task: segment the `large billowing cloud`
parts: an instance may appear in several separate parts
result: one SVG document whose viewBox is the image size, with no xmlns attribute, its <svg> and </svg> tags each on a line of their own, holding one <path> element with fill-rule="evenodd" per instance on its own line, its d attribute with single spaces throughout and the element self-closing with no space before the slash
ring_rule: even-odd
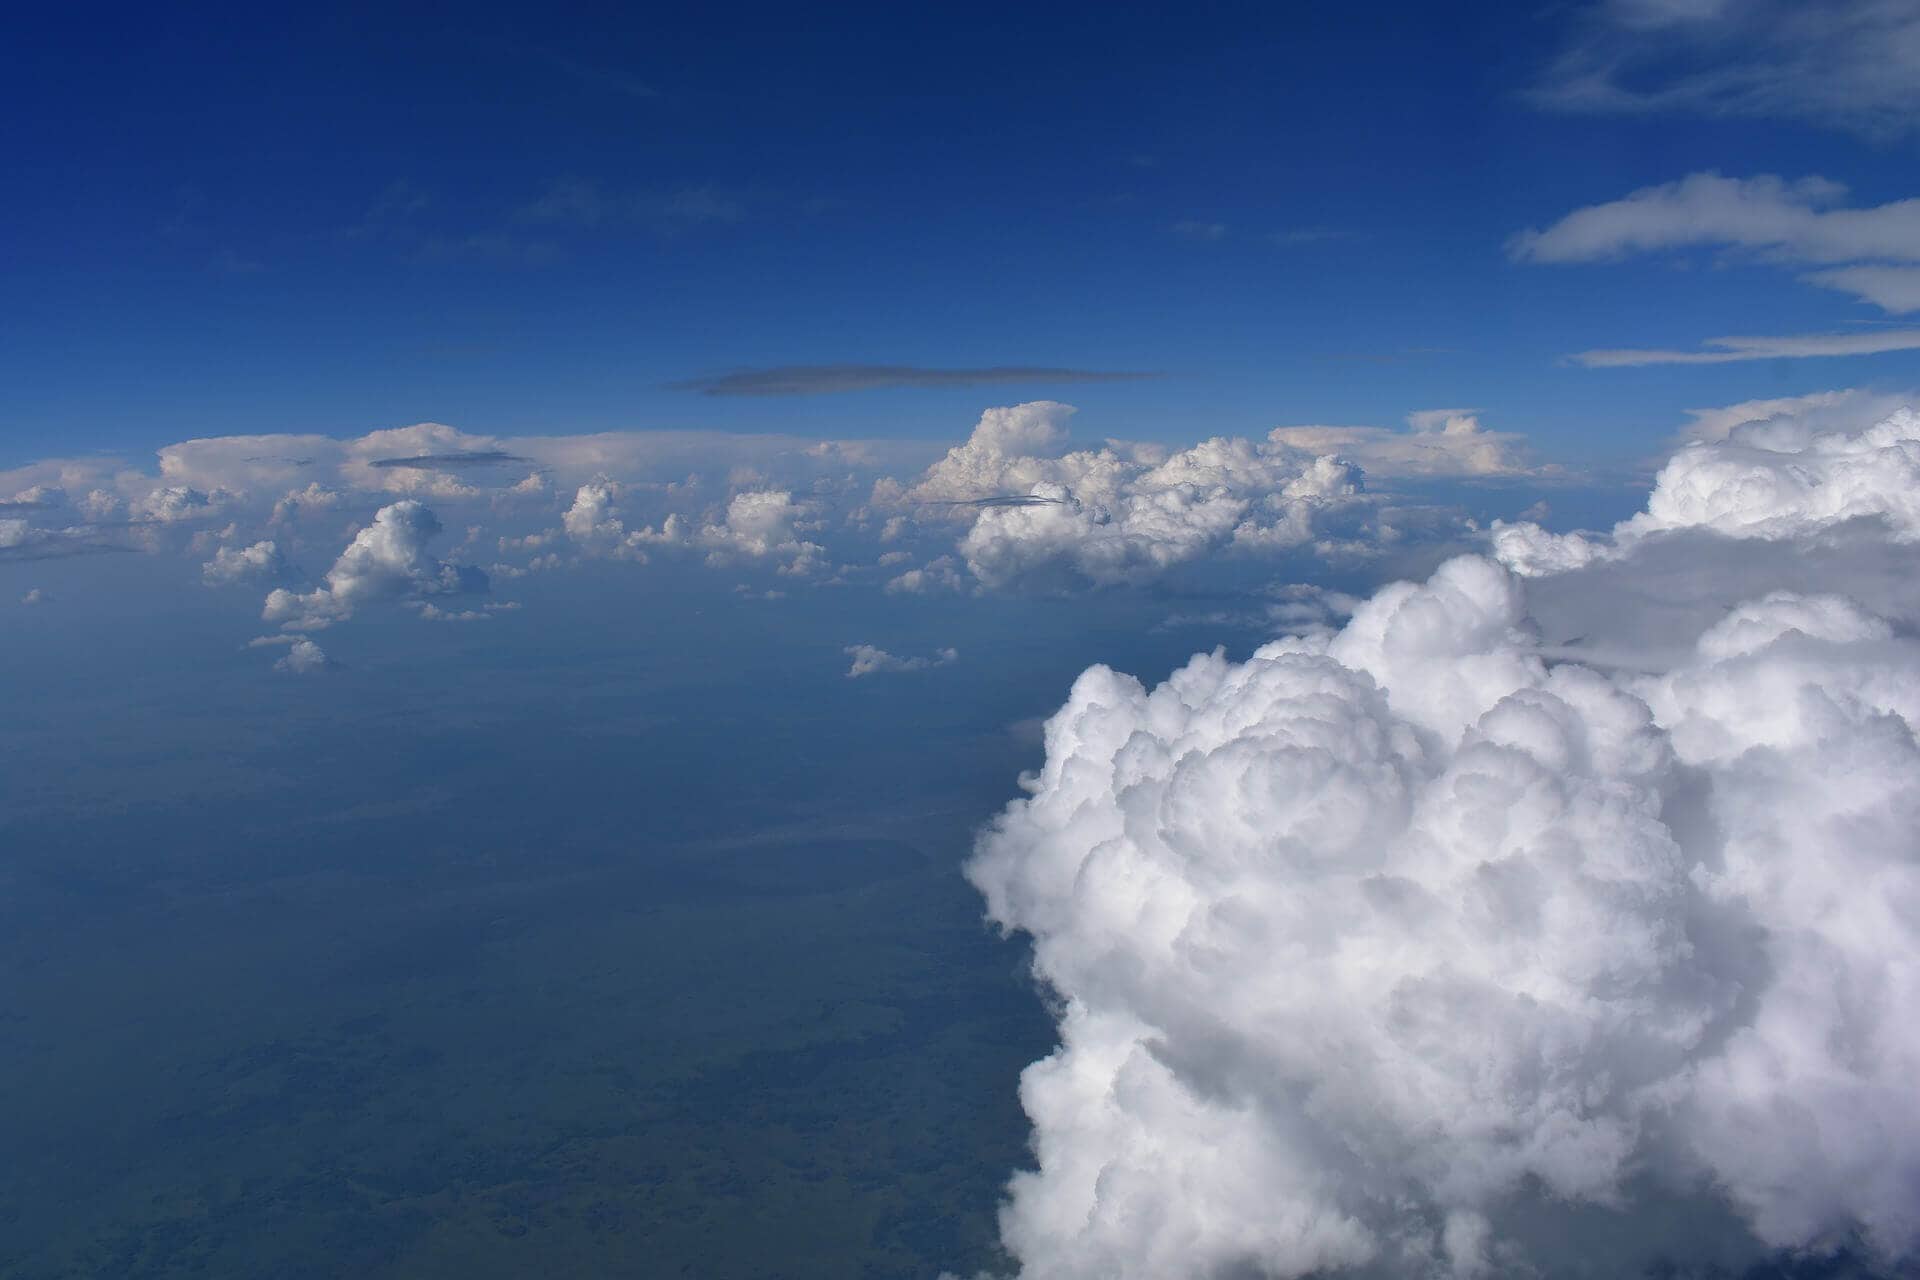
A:
<svg viewBox="0 0 1920 1280">
<path fill-rule="evenodd" d="M 1773 423 L 1676 457 L 1634 530 L 1607 541 L 1605 565 L 1573 565 L 1568 596 L 1480 556 L 1450 560 L 1427 582 L 1386 587 L 1337 632 L 1274 642 L 1242 664 L 1203 654 L 1154 691 L 1101 666 L 1085 672 L 1046 729 L 1046 766 L 982 838 L 969 871 L 998 923 L 1033 935 L 1036 972 L 1060 997 L 1060 1047 L 1022 1078 L 1037 1168 L 1014 1176 L 1001 1228 L 1024 1277 L 1633 1274 L 1649 1262 L 1735 1266 L 1764 1249 L 1850 1250 L 1883 1269 L 1920 1248 L 1920 1075 L 1920 646 L 1860 601 L 1826 590 L 1768 588 L 1817 544 L 1844 566 L 1888 552 L 1910 564 L 1917 420 L 1908 414 L 1860 432 L 1825 432 Z M 1714 609 L 1663 662 L 1602 667 L 1553 659 L 1569 597 L 1630 635 L 1651 593 L 1632 570 L 1660 567 L 1676 536 L 1696 555 L 1743 558 L 1750 597 Z"/>
</svg>

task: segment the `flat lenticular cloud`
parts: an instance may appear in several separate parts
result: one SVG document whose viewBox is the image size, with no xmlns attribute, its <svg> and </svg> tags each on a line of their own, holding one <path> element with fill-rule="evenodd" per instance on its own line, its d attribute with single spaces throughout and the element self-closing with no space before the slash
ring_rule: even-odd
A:
<svg viewBox="0 0 1920 1280">
<path fill-rule="evenodd" d="M 1821 358 L 1870 355 L 1920 349 L 1920 328 L 1849 333 L 1762 337 L 1728 337 L 1707 339 L 1702 350 L 1638 349 L 1598 349 L 1575 353 L 1570 359 L 1589 368 L 1639 367 L 1654 365 L 1692 365 L 1730 363 L 1758 360 Z"/>
<path fill-rule="evenodd" d="M 1224 1275 L 1630 1275 L 1650 1266 L 1741 1269 L 1773 1250 L 1852 1253 L 1855 1265 L 1890 1275 L 1920 1248 L 1920 1116 L 1910 1104 L 1920 1048 L 1920 786 L 1920 645 L 1845 595 L 1770 586 L 1819 545 L 1860 566 L 1911 541 L 1920 417 L 1909 414 L 1863 431 L 1791 430 L 1778 418 L 1684 450 L 1656 490 L 1647 518 L 1700 546 L 1751 557 L 1750 594 L 1698 621 L 1670 661 L 1638 673 L 1549 660 L 1541 642 L 1565 623 L 1534 597 L 1546 588 L 1478 555 L 1448 561 L 1429 581 L 1385 587 L 1337 632 L 1273 642 L 1242 664 L 1204 653 L 1154 691 L 1101 666 L 1087 670 L 1046 728 L 1046 766 L 980 841 L 968 870 L 996 922 L 1033 936 L 1035 972 L 1058 997 L 1060 1047 L 1022 1076 L 1036 1168 L 1013 1175 L 1001 1233 L 1025 1280 Z M 1592 576 L 1570 564 L 1570 593 L 1630 635 L 1656 592 L 1633 577 L 1666 544 L 1647 536 Z"/>
<path fill-rule="evenodd" d="M 669 384 L 671 389 L 696 391 L 706 396 L 785 396 L 831 394 L 890 388 L 951 388 L 1028 383 L 1087 383 L 1133 381 L 1161 376 L 1151 372 L 1101 371 L 1035 366 L 1003 366 L 947 369 L 907 366 L 840 364 L 789 366 L 749 370 Z"/>
</svg>

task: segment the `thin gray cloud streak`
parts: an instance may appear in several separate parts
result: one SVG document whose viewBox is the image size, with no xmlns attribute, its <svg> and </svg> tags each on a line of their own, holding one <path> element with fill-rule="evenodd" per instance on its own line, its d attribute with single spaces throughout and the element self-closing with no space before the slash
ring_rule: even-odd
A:
<svg viewBox="0 0 1920 1280">
<path fill-rule="evenodd" d="M 1824 334 L 1771 337 L 1729 337 L 1709 339 L 1702 345 L 1709 349 L 1690 351 L 1660 349 L 1599 349 L 1576 353 L 1569 359 L 1588 368 L 1727 363 L 1756 360 L 1851 356 L 1920 349 L 1920 328 L 1852 334 Z"/>
<path fill-rule="evenodd" d="M 1156 372 L 1102 371 L 1027 366 L 945 369 L 887 365 L 834 364 L 785 366 L 750 370 L 668 384 L 670 389 L 693 391 L 709 396 L 775 396 L 833 394 L 879 389 L 916 388 L 952 388 L 1023 383 L 1087 383 L 1133 381 L 1159 377 Z"/>
<path fill-rule="evenodd" d="M 367 465 L 374 468 L 437 469 L 451 466 L 510 463 L 529 463 L 531 459 L 500 450 L 484 450 L 388 457 L 369 460 Z"/>
<path fill-rule="evenodd" d="M 970 499 L 937 500 L 913 504 L 925 506 L 958 506 L 982 508 L 1025 507 L 1056 505 L 1072 505 L 1072 499 L 1052 497 L 1036 494 L 1003 494 Z"/>
</svg>

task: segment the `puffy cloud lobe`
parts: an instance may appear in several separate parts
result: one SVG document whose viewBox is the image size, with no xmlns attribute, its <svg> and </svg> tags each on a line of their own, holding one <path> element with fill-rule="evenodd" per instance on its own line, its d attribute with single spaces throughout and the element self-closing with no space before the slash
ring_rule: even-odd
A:
<svg viewBox="0 0 1920 1280">
<path fill-rule="evenodd" d="M 274 540 L 262 540 L 243 548 L 222 547 L 217 549 L 212 558 L 202 565 L 202 578 L 209 585 L 222 585 L 240 582 L 269 580 L 283 576 L 287 570 L 286 559 Z"/>
<path fill-rule="evenodd" d="M 150 491 L 133 504 L 132 511 L 136 518 L 143 518 L 163 523 L 172 523 L 209 517 L 218 513 L 233 501 L 233 495 L 224 489 L 216 489 L 209 493 L 184 485 L 163 486 Z"/>
<path fill-rule="evenodd" d="M 426 544 L 442 529 L 435 515 L 420 501 L 407 499 L 379 509 L 372 523 L 359 531 L 328 572 L 324 585 L 304 594 L 278 588 L 267 596 L 262 618 L 296 630 L 319 628 L 351 616 L 357 609 L 374 600 L 454 594 L 486 589 L 486 576 L 476 568 L 449 564 L 431 557 Z"/>
<path fill-rule="evenodd" d="M 1903 408 L 1864 430 L 1828 429 L 1820 418 L 1797 414 L 1765 417 L 1698 440 L 1677 452 L 1660 471 L 1645 510 L 1615 527 L 1610 538 L 1551 534 L 1533 523 L 1494 523 L 1492 538 L 1496 557 L 1528 577 L 1564 573 L 1602 561 L 1620 559 L 1650 540 L 1684 531 L 1698 531 L 1721 538 L 1775 542 L 1812 539 L 1855 522 L 1877 522 L 1896 544 L 1920 542 L 1920 415 Z M 1826 409 L 1831 403 L 1822 400 L 1808 407 Z"/>
<path fill-rule="evenodd" d="M 1060 1048 L 1022 1078 L 1039 1169 L 1014 1176 L 1002 1234 L 1028 1277 L 1303 1274 L 1349 1266 L 1382 1275 L 1511 1273 L 1573 1260 L 1524 1253 L 1509 1224 L 1535 1199 L 1631 1216 L 1638 1196 L 1722 1194 L 1766 1244 L 1812 1246 L 1858 1228 L 1883 1260 L 1920 1245 L 1920 1125 L 1900 1092 L 1920 1064 L 1920 1036 L 1904 1013 L 1920 995 L 1920 750 L 1920 650 L 1845 600 L 1774 595 L 1733 612 L 1666 676 L 1613 678 L 1540 659 L 1519 581 L 1486 559 L 1450 561 L 1427 583 L 1386 588 L 1335 635 L 1275 642 L 1241 665 L 1203 654 L 1153 692 L 1102 667 L 1087 671 L 1047 728 L 1047 765 L 981 841 L 969 871 L 996 922 L 1033 934 L 1037 973 L 1064 998 Z M 1653 1237 L 1625 1216 L 1621 1241 Z"/>
<path fill-rule="evenodd" d="M 579 486 L 574 502 L 563 515 L 562 524 L 568 536 L 581 543 L 601 538 L 619 538 L 624 532 L 624 525 L 613 513 L 613 487 L 603 479 Z"/>
<path fill-rule="evenodd" d="M 628 545 L 677 545 L 707 548 L 709 561 L 719 566 L 741 559 L 782 561 L 779 572 L 797 575 L 811 574 L 823 566 L 824 547 L 803 537 L 801 528 L 811 515 L 810 508 L 785 490 L 750 490 L 733 495 L 722 514 L 695 527 L 685 517 L 670 514 L 658 529 L 650 527 L 628 535 Z"/>
<path fill-rule="evenodd" d="M 296 674 L 311 674 L 325 670 L 332 666 L 331 661 L 317 643 L 305 637 L 298 637 L 289 647 L 287 653 L 277 660 L 274 665 L 276 669 Z"/>
</svg>

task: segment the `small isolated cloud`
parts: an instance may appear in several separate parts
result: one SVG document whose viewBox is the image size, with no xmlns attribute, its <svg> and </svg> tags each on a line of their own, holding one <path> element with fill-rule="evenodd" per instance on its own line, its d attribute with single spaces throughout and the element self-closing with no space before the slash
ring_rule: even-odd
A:
<svg viewBox="0 0 1920 1280">
<path fill-rule="evenodd" d="M 21 605 L 29 607 L 45 605 L 51 603 L 52 598 L 44 592 L 41 588 L 35 587 L 24 593 L 20 600 Z"/>
<path fill-rule="evenodd" d="M 1802 120 L 1884 138 L 1911 133 L 1920 119 L 1920 10 L 1904 0 L 1599 0 L 1576 11 L 1571 39 L 1529 93 L 1536 105 L 1569 112 L 1621 115 L 1681 113 L 1705 116 Z"/>
<path fill-rule="evenodd" d="M 1526 230 L 1509 239 L 1508 251 L 1516 261 L 1559 264 L 1613 260 L 1637 254 L 1686 249 L 1710 249 L 1747 254 L 1757 261 L 1784 266 L 1822 268 L 1800 276 L 1808 283 L 1849 293 L 1892 314 L 1920 309 L 1920 268 L 1909 264 L 1920 263 L 1920 199 L 1908 199 L 1870 207 L 1846 207 L 1846 187 L 1816 176 L 1793 181 L 1770 175 L 1738 180 L 1709 172 L 1633 192 L 1620 199 L 1576 210 L 1543 230 Z"/>
<path fill-rule="evenodd" d="M 202 566 L 202 579 L 208 585 L 226 585 L 243 582 L 269 581 L 286 575 L 288 565 L 279 546 L 274 540 L 262 540 L 242 548 L 221 547 Z"/>
<path fill-rule="evenodd" d="M 312 674 L 327 670 L 333 664 L 318 644 L 305 637 L 298 637 L 289 647 L 287 653 L 274 663 L 275 669 L 296 674 Z"/>
<path fill-rule="evenodd" d="M 635 229 L 670 236 L 707 226 L 737 224 L 747 217 L 746 207 L 742 199 L 702 184 L 643 191 L 610 191 L 598 182 L 580 179 L 566 179 L 553 183 L 542 196 L 517 212 L 516 221 L 580 229 Z"/>
<path fill-rule="evenodd" d="M 897 657 L 885 650 L 869 644 L 848 645 L 843 651 L 853 659 L 846 675 L 849 679 L 884 673 L 917 671 L 952 663 L 958 659 L 957 650 L 949 647 L 938 650 L 934 655 L 908 658 Z"/>
<path fill-rule="evenodd" d="M 1920 329 L 1887 329 L 1856 333 L 1820 334 L 1767 337 L 1728 337 L 1707 339 L 1700 350 L 1640 349 L 1597 349 L 1575 353 L 1570 359 L 1588 368 L 1636 367 L 1654 365 L 1702 365 L 1760 360 L 1822 358 L 1869 355 L 1920 349 Z"/>
<path fill-rule="evenodd" d="M 1225 239 L 1230 231 L 1228 225 L 1220 222 L 1191 219 L 1175 222 L 1170 229 L 1173 235 L 1184 240 L 1199 242 L 1215 242 Z"/>
<path fill-rule="evenodd" d="M 1295 247 L 1358 238 L 1359 233 L 1349 230 L 1310 227 L 1281 230 L 1268 233 L 1265 238 L 1269 243 L 1282 247 Z"/>
<path fill-rule="evenodd" d="M 372 524 L 359 531 L 328 572 L 324 584 L 306 593 L 277 588 L 267 596 L 261 617 L 288 630 L 313 630 L 351 617 L 358 608 L 379 599 L 401 599 L 484 591 L 487 585 L 486 575 L 475 567 L 454 565 L 433 558 L 425 548 L 442 527 L 429 508 L 417 500 L 408 499 L 379 509 Z"/>
<path fill-rule="evenodd" d="M 634 99 L 654 99 L 660 96 L 659 91 L 642 79 L 624 70 L 587 63 L 553 50 L 541 50 L 538 55 L 552 67 L 583 87 L 596 91 Z"/>
<path fill-rule="evenodd" d="M 831 394 L 880 389 L 915 388 L 952 388 L 1025 383 L 1076 383 L 1132 381 L 1160 376 L 1149 372 L 1100 371 L 1044 366 L 1001 366 L 949 369 L 886 365 L 837 364 L 790 366 L 748 370 L 669 384 L 672 389 L 696 391 L 706 396 L 782 396 Z"/>
</svg>

